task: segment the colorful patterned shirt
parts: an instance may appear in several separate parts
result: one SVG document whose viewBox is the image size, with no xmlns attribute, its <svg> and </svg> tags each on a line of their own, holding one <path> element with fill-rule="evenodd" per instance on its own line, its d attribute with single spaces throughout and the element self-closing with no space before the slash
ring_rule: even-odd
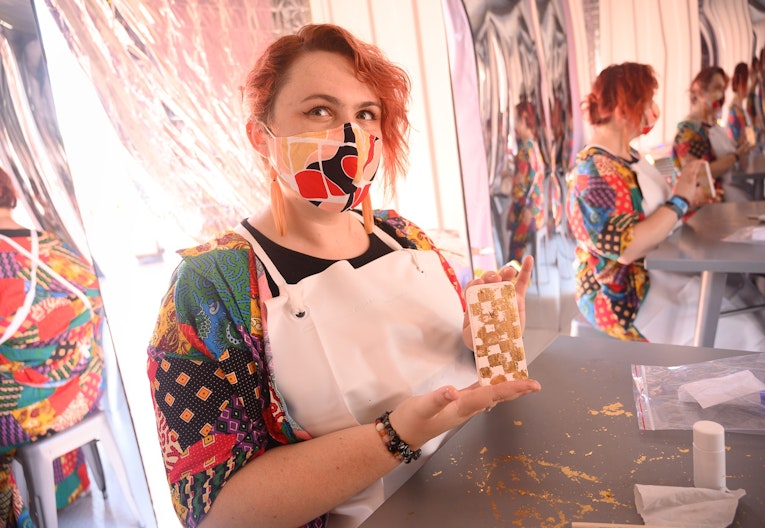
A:
<svg viewBox="0 0 765 528">
<path fill-rule="evenodd" d="M 568 207 L 570 228 L 577 243 L 575 250 L 576 284 L 575 296 L 578 307 L 590 323 L 612 336 L 627 340 L 646 340 L 634 325 L 637 312 L 648 291 L 649 281 L 642 258 L 626 265 L 616 261 L 632 242 L 635 224 L 645 217 L 642 207 L 642 195 L 638 185 L 636 175 L 628 162 L 599 147 L 588 147 L 579 153 L 576 166 L 569 180 L 569 196 Z"/>
<path fill-rule="evenodd" d="M 535 141 L 530 140 L 520 141 L 515 163 L 515 171 L 511 193 L 512 202 L 508 212 L 506 226 L 510 234 L 510 243 L 509 258 L 522 262 L 527 245 L 533 238 L 537 230 L 545 229 L 545 203 L 543 190 L 545 174 L 543 161 Z"/>
<path fill-rule="evenodd" d="M 726 126 L 729 137 L 737 144 L 747 125 L 746 115 L 744 110 L 739 104 L 731 104 Z"/>
<path fill-rule="evenodd" d="M 264 268 L 246 240 L 231 230 L 206 244 L 182 251 L 183 260 L 176 271 L 170 289 L 163 299 L 157 323 L 148 348 L 148 374 L 156 415 L 158 433 L 174 507 L 184 526 L 197 527 L 230 477 L 251 459 L 274 447 L 310 438 L 288 415 L 280 398 L 265 355 L 264 302 L 271 297 Z M 420 229 L 391 210 L 376 213 L 376 221 L 395 228 L 396 236 L 411 249 L 435 250 L 431 241 Z M 442 265 L 457 293 L 461 296 L 461 288 L 451 267 L 439 252 Z M 326 526 L 327 514 L 305 525 L 314 528 Z"/>
<path fill-rule="evenodd" d="M 678 173 L 682 168 L 681 160 L 689 154 L 699 159 L 705 160 L 710 162 L 715 160 L 716 158 L 713 152 L 708 130 L 700 121 L 682 121 L 678 123 L 672 151 L 672 161 Z"/>
</svg>

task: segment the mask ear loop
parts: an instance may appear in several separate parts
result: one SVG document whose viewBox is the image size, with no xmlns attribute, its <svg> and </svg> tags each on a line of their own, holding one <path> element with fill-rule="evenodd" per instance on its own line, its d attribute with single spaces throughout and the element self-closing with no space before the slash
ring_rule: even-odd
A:
<svg viewBox="0 0 765 528">
<path fill-rule="evenodd" d="M 272 179 L 270 189 L 271 210 L 275 226 L 279 236 L 284 236 L 286 229 L 286 220 L 283 195 L 282 192 L 281 187 L 277 179 L 277 172 L 271 167 L 270 174 Z"/>
</svg>

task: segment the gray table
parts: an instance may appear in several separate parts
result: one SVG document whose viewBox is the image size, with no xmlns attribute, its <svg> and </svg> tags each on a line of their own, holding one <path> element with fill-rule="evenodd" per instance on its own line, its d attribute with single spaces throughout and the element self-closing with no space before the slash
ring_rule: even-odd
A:
<svg viewBox="0 0 765 528">
<path fill-rule="evenodd" d="M 689 221 L 645 256 L 645 268 L 690 273 L 701 273 L 701 287 L 694 342 L 698 346 L 714 346 L 717 327 L 727 274 L 732 273 L 765 273 L 765 244 L 725 242 L 721 240 L 743 226 L 758 224 L 749 216 L 765 214 L 765 201 L 736 203 L 718 203 L 705 205 L 691 217 Z"/>
<path fill-rule="evenodd" d="M 574 521 L 644 524 L 634 505 L 634 483 L 692 487 L 692 431 L 639 431 L 635 414 L 630 367 L 632 363 L 668 366 L 744 354 L 736 351 L 629 342 L 592 338 L 561 336 L 551 343 L 529 366 L 530 375 L 542 383 L 542 392 L 497 406 L 490 412 L 475 417 L 453 436 L 419 471 L 362 524 L 362 528 L 418 527 L 514 527 L 567 528 Z M 744 488 L 748 494 L 739 501 L 734 527 L 761 528 L 765 525 L 765 437 L 759 435 L 726 433 L 728 489 Z"/>
<path fill-rule="evenodd" d="M 758 149 L 754 149 L 749 152 L 746 158 L 741 160 L 739 169 L 734 171 L 732 175 L 733 182 L 742 181 L 752 181 L 753 185 L 753 195 L 756 200 L 763 200 L 765 172 L 765 155 Z"/>
</svg>

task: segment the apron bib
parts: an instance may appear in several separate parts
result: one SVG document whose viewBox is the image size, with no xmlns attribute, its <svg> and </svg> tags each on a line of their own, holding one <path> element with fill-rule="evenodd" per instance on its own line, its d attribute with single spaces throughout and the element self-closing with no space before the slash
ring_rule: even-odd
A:
<svg viewBox="0 0 765 528">
<path fill-rule="evenodd" d="M 462 343 L 463 313 L 460 300 L 444 270 L 437 252 L 405 249 L 377 226 L 374 233 L 395 250 L 357 269 L 346 261 L 335 262 L 323 272 L 307 277 L 293 285 L 287 284 L 261 247 L 243 226 L 237 226 L 236 231 L 247 239 L 279 289 L 279 296 L 265 300 L 265 326 L 271 371 L 289 416 L 313 437 L 341 429 L 372 422 L 386 410 L 394 409 L 398 403 L 411 395 L 422 394 L 448 384 L 463 388 L 477 381 L 473 354 Z M 331 512 L 332 526 L 357 526 L 370 514 L 432 454 L 444 438 L 440 437 L 423 446 L 423 456 L 416 462 L 401 465 L 383 479 Z"/>
</svg>

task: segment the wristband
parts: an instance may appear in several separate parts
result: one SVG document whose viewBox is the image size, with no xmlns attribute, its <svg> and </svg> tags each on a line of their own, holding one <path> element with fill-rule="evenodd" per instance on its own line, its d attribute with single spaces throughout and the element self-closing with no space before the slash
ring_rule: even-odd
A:
<svg viewBox="0 0 765 528">
<path fill-rule="evenodd" d="M 688 201 L 684 198 L 677 195 L 673 195 L 663 204 L 673 210 L 679 219 L 682 219 L 688 211 L 690 205 Z"/>
<path fill-rule="evenodd" d="M 386 411 L 382 416 L 375 421 L 375 426 L 390 453 L 395 456 L 398 460 L 408 464 L 413 460 L 417 460 L 421 454 L 421 449 L 417 449 L 413 451 L 407 443 L 401 439 L 391 425 L 389 419 L 390 411 Z"/>
</svg>

